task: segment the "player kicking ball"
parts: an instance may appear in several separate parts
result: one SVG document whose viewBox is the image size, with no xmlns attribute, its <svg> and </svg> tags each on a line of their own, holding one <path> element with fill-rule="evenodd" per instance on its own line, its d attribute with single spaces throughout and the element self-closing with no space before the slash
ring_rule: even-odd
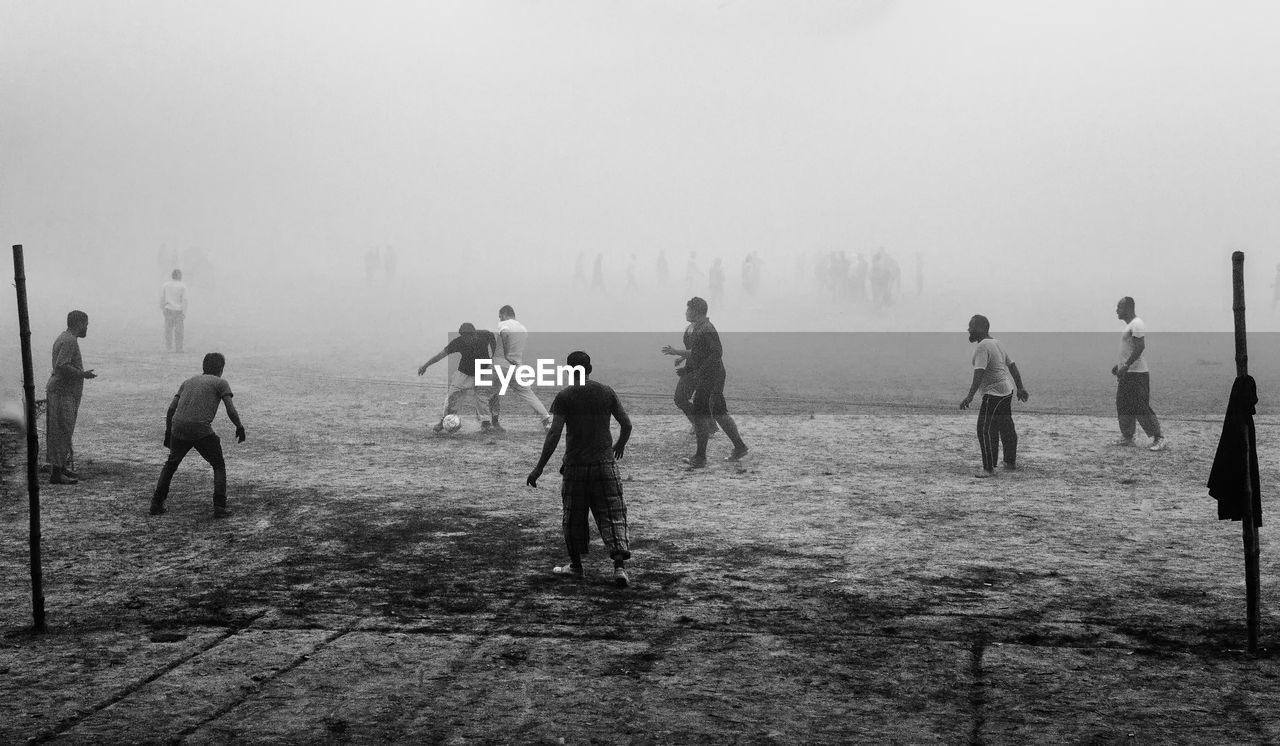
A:
<svg viewBox="0 0 1280 746">
<path fill-rule="evenodd" d="M 562 432 L 567 432 L 565 453 L 561 468 L 562 525 L 570 563 L 554 568 L 553 573 L 575 579 L 584 578 L 582 558 L 589 550 L 588 512 L 594 517 L 602 540 L 613 559 L 615 585 L 625 588 L 629 583 L 624 562 L 630 558 L 625 507 L 621 482 L 616 461 L 622 458 L 632 429 L 631 422 L 615 392 L 610 387 L 589 379 L 592 359 L 585 352 L 575 351 L 568 356 L 567 365 L 584 370 L 579 382 L 560 391 L 550 407 L 551 425 L 545 437 L 540 459 L 525 481 L 535 489 L 545 467 L 558 448 Z M 617 443 L 612 442 L 610 418 L 618 420 L 620 431 Z"/>
</svg>

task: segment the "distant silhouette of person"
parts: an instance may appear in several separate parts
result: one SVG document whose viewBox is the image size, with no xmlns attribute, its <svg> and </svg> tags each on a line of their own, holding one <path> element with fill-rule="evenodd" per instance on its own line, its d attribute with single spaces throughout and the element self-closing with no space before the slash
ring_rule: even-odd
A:
<svg viewBox="0 0 1280 746">
<path fill-rule="evenodd" d="M 1019 401 L 1026 402 L 1029 397 L 1016 366 L 999 341 L 990 336 L 990 322 L 984 315 L 973 315 L 968 324 L 969 342 L 977 344 L 972 361 L 973 373 L 970 391 L 960 403 L 960 409 L 968 409 L 976 393 L 981 390 L 983 396 L 977 423 L 977 434 L 981 455 L 983 472 L 974 475 L 981 478 L 994 476 L 1000 448 L 1003 443 L 1005 469 L 1016 469 L 1016 461 L 1018 440 L 1011 407 L 1015 391 Z"/>
<path fill-rule="evenodd" d="M 721 258 L 717 257 L 713 261 L 708 274 L 709 294 L 712 300 L 718 302 L 723 299 L 723 295 L 725 282 L 725 275 Z"/>
<path fill-rule="evenodd" d="M 759 288 L 761 269 L 761 260 L 756 252 L 753 251 L 748 253 L 743 262 L 742 271 L 742 284 L 744 292 L 749 296 L 755 296 Z M 803 262 L 803 254 L 801 259 Z"/>
<path fill-rule="evenodd" d="M 626 587 L 629 583 L 624 563 L 630 558 L 626 508 L 623 499 L 623 486 L 616 462 L 623 458 L 632 429 L 632 424 L 617 395 L 610 387 L 590 379 L 591 359 L 584 351 L 574 351 L 565 359 L 568 366 L 581 366 L 586 374 L 585 379 L 567 387 L 557 394 L 551 406 L 552 424 L 545 437 L 539 460 L 526 479 L 526 485 L 536 488 L 538 480 L 558 447 L 562 432 L 567 432 L 566 449 L 561 469 L 562 528 L 570 563 L 553 568 L 554 573 L 572 579 L 584 578 L 582 557 L 588 553 L 590 544 L 588 514 L 594 516 L 601 539 L 610 552 L 615 586 Z M 610 420 L 616 420 L 620 427 L 618 440 L 613 443 Z"/>
<path fill-rule="evenodd" d="M 1119 300 L 1116 307 L 1117 317 L 1126 324 L 1122 334 L 1120 350 L 1120 363 L 1112 368 L 1112 372 L 1117 378 L 1116 408 L 1121 438 L 1116 444 L 1122 446 L 1135 446 L 1136 425 L 1140 425 L 1146 434 L 1153 439 L 1148 450 L 1163 451 L 1166 445 L 1159 420 L 1150 405 L 1150 373 L 1144 354 L 1146 345 L 1145 334 L 1145 324 L 1136 314 L 1136 304 L 1133 298 L 1127 296 Z"/>
<path fill-rule="evenodd" d="M 185 316 L 188 308 L 187 287 L 182 281 L 182 272 L 178 268 L 171 271 L 171 279 L 162 284 L 159 302 L 165 324 L 164 338 L 167 351 L 183 352 Z"/>
<path fill-rule="evenodd" d="M 185 260 L 183 264 L 186 268 L 187 281 L 192 285 L 211 290 L 216 287 L 216 280 L 214 267 L 204 250 L 198 247 L 191 247 L 185 253 Z"/>
<path fill-rule="evenodd" d="M 626 284 L 625 289 L 629 292 L 635 292 L 639 290 L 637 275 L 637 263 L 636 256 L 633 252 L 630 256 L 626 271 Z"/>
<path fill-rule="evenodd" d="M 51 469 L 50 484 L 76 484 L 80 476 L 73 470 L 74 454 L 72 442 L 85 380 L 96 378 L 94 369 L 84 370 L 78 340 L 87 336 L 89 317 L 84 311 L 74 310 L 67 315 L 67 329 L 58 336 L 52 347 L 52 373 L 46 388 L 46 456 Z"/>
<path fill-rule="evenodd" d="M 605 287 L 603 269 L 603 258 L 602 254 L 597 254 L 593 264 L 591 283 L 591 290 L 604 293 Z"/>
<path fill-rule="evenodd" d="M 245 442 L 246 433 L 234 403 L 230 384 L 222 377 L 226 361 L 222 354 L 215 352 L 205 354 L 202 364 L 202 374 L 190 377 L 181 384 L 167 409 L 164 445 L 170 450 L 151 500 L 149 511 L 152 516 L 167 513 L 164 504 L 168 496 L 172 478 L 187 454 L 194 448 L 212 467 L 214 479 L 213 498 L 213 518 L 225 518 L 228 514 L 225 462 L 220 439 L 211 426 L 220 405 L 224 405 L 227 417 L 235 426 L 236 442 Z"/>
<path fill-rule="evenodd" d="M 747 454 L 748 448 L 740 435 L 735 421 L 729 413 L 723 391 L 727 375 L 723 360 L 723 348 L 718 332 L 708 317 L 708 304 L 703 298 L 693 297 L 686 304 L 686 320 L 689 324 L 684 333 L 682 349 L 664 345 L 662 353 L 677 356 L 677 363 L 684 362 L 677 387 L 676 404 L 694 424 L 697 448 L 694 455 L 683 460 L 690 468 L 700 468 L 706 465 L 706 449 L 715 424 L 721 428 L 735 446 L 725 461 L 739 461 Z M 691 400 L 682 399 L 682 394 L 691 389 Z"/>
<path fill-rule="evenodd" d="M 397 267 L 396 255 L 392 247 L 389 245 L 384 248 L 382 263 L 385 277 L 389 282 L 394 279 Z"/>
<path fill-rule="evenodd" d="M 686 288 L 688 292 L 697 292 L 700 288 L 702 281 L 702 273 L 698 266 L 697 259 L 695 251 L 691 251 L 686 266 L 685 278 L 686 282 Z"/>
</svg>

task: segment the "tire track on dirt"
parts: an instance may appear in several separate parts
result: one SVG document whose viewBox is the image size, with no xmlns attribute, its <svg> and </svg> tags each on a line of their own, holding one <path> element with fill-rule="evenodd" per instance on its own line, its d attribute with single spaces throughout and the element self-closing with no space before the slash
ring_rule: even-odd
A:
<svg viewBox="0 0 1280 746">
<path fill-rule="evenodd" d="M 63 734 L 102 711 L 122 701 L 144 687 L 160 679 L 185 664 L 207 653 L 234 636 L 257 620 L 255 617 L 247 626 L 229 630 L 190 653 L 171 661 L 150 674 L 127 685 L 111 696 L 90 707 L 88 710 L 60 721 L 49 729 L 29 739 L 30 743 L 44 743 L 52 740 Z"/>
</svg>

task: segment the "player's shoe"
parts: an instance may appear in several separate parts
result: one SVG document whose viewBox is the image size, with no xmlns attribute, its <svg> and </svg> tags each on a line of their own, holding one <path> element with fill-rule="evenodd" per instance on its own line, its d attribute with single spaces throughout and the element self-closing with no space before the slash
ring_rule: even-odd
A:
<svg viewBox="0 0 1280 746">
<path fill-rule="evenodd" d="M 1114 441 L 1112 445 L 1118 447 L 1132 447 L 1137 446 L 1133 438 L 1123 438 L 1123 437 L 1115 441 Z"/>
<path fill-rule="evenodd" d="M 161 515 L 167 512 L 164 506 L 164 501 L 153 496 L 150 503 L 149 514 L 152 515 Z"/>
<path fill-rule="evenodd" d="M 1156 452 L 1165 450 L 1167 444 L 1166 439 L 1162 436 L 1161 436 L 1154 439 L 1148 450 Z"/>
<path fill-rule="evenodd" d="M 629 584 L 629 578 L 624 568 L 620 567 L 615 567 L 613 572 L 615 585 L 620 588 L 626 588 Z"/>
<path fill-rule="evenodd" d="M 443 420 L 439 421 L 432 429 L 434 433 L 439 434 L 443 432 L 444 430 Z"/>
<path fill-rule="evenodd" d="M 727 462 L 738 462 L 747 455 L 749 449 L 745 446 L 740 447 L 735 447 L 731 454 L 723 459 Z"/>
<path fill-rule="evenodd" d="M 552 569 L 553 574 L 569 577 L 572 579 L 581 579 L 585 576 L 582 565 L 571 565 L 557 566 Z"/>
<path fill-rule="evenodd" d="M 692 456 L 681 458 L 681 463 L 691 469 L 696 468 L 702 468 L 706 466 L 707 460 L 705 455 L 696 455 Z"/>
</svg>

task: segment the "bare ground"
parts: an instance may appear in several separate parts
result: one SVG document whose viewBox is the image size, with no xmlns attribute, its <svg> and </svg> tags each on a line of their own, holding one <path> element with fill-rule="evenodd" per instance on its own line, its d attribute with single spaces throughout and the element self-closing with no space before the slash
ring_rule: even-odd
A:
<svg viewBox="0 0 1280 746">
<path fill-rule="evenodd" d="M 226 437 L 234 516 L 211 519 L 209 468 L 193 453 L 176 478 L 168 515 L 149 517 L 146 504 L 165 452 L 159 446 L 165 404 L 187 369 L 157 357 L 99 381 L 86 397 L 76 443 L 84 482 L 74 487 L 41 485 L 44 577 L 50 631 L 32 635 L 25 484 L 8 474 L 1 505 L 0 742 L 631 742 L 958 742 L 1211 743 L 1280 741 L 1280 696 L 1274 659 L 1244 655 L 1244 586 L 1238 523 L 1219 523 L 1203 487 L 1220 425 L 1208 418 L 1169 421 L 1172 448 L 1163 453 L 1113 448 L 1114 422 L 1104 417 L 1018 413 L 1022 470 L 978 481 L 972 412 L 879 409 L 864 415 L 744 415 L 739 420 L 753 451 L 746 461 L 689 473 L 677 465 L 692 444 L 685 425 L 659 402 L 636 404 L 636 433 L 623 468 L 633 543 L 632 588 L 615 589 L 598 543 L 582 583 L 549 574 L 560 558 L 558 479 L 551 473 L 536 492 L 522 485 L 542 442 L 532 414 L 512 411 L 506 435 L 431 436 L 427 426 L 439 392 L 429 386 L 354 378 L 281 376 L 282 360 L 248 360 L 227 368 L 251 439 L 239 446 Z M 1263 648 L 1274 644 L 1267 602 L 1278 590 L 1263 528 Z M 1278 470 L 1274 453 L 1263 450 L 1264 486 Z M 729 452 L 723 436 L 712 442 L 713 457 Z M 1275 435 L 1277 423 L 1263 421 L 1259 440 Z"/>
</svg>

